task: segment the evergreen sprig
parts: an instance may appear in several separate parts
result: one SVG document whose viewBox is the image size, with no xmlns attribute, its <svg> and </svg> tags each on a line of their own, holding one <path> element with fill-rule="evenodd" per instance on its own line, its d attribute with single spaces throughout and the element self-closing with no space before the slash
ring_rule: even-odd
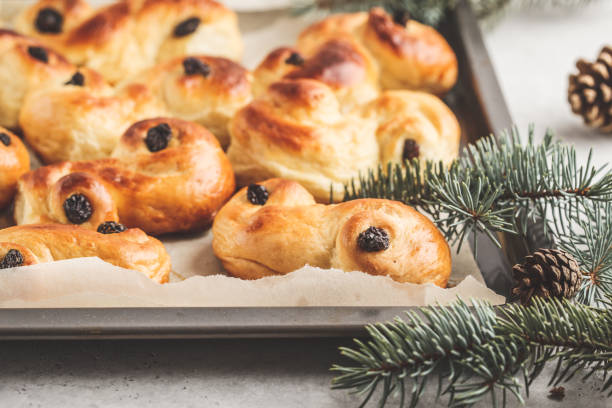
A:
<svg viewBox="0 0 612 408">
<path fill-rule="evenodd" d="M 390 12 L 407 11 L 415 19 L 430 25 L 437 25 L 443 18 L 447 11 L 455 7 L 459 0 L 354 0 L 302 0 L 297 2 L 296 13 L 302 13 L 315 10 L 334 12 L 345 12 L 364 11 L 376 6 L 382 6 Z M 577 7 L 595 0 L 469 0 L 474 12 L 479 19 L 484 20 L 494 19 L 502 14 L 510 8 L 548 8 L 552 9 L 560 7 Z"/>
<path fill-rule="evenodd" d="M 585 278 L 577 300 L 592 304 L 600 302 L 604 294 L 612 294 L 612 173 L 606 166 L 598 167 L 591 163 L 591 153 L 585 165 L 578 165 L 575 149 L 554 140 L 551 132 L 547 131 L 541 143 L 534 143 L 534 128 L 530 126 L 527 141 L 524 145 L 516 129 L 497 138 L 492 135 L 467 146 L 460 157 L 449 166 L 429 161 L 390 165 L 379 168 L 345 186 L 344 200 L 363 198 L 383 198 L 401 201 L 431 215 L 449 242 L 457 243 L 458 249 L 469 236 L 473 237 L 473 246 L 477 251 L 476 238 L 478 233 L 486 233 L 497 246 L 501 246 L 498 233 L 518 234 L 529 251 L 537 249 L 528 247 L 531 225 L 545 219 L 543 233 L 548 240 L 575 257 Z"/>
<path fill-rule="evenodd" d="M 612 380 L 605 377 L 612 366 L 612 308 L 598 309 L 564 300 L 536 298 L 531 306 L 508 305 L 500 307 L 493 307 L 483 302 L 473 301 L 471 306 L 460 300 L 447 307 L 430 306 L 406 313 L 405 319 L 397 318 L 392 322 L 367 325 L 368 341 L 355 340 L 356 348 L 341 347 L 341 354 L 351 361 L 352 365 L 334 365 L 331 370 L 339 374 L 332 382 L 333 389 L 346 389 L 363 396 L 363 407 L 371 400 L 377 389 L 380 393 L 378 406 L 383 407 L 394 394 L 399 398 L 399 407 L 416 406 L 426 385 L 432 379 L 437 380 L 437 397 L 448 396 L 448 406 L 468 406 L 490 395 L 492 406 L 505 406 L 510 393 L 523 403 L 521 391 L 525 389 L 527 397 L 530 383 L 541 373 L 546 364 L 554 362 L 555 368 L 550 383 L 556 384 L 569 379 L 578 372 L 585 372 L 585 379 L 596 373 L 604 375 L 603 392 L 610 390 L 608 396 L 612 395 Z"/>
</svg>

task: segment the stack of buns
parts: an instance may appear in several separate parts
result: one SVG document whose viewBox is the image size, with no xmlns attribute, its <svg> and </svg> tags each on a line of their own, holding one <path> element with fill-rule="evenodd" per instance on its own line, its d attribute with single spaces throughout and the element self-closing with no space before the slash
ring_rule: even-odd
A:
<svg viewBox="0 0 612 408">
<path fill-rule="evenodd" d="M 123 0 L 94 11 L 84 0 L 41 0 L 18 15 L 15 26 L 20 33 L 0 30 L 0 78 L 10 78 L 12 86 L 0 91 L 0 125 L 21 132 L 26 143 L 48 165 L 28 172 L 28 155 L 18 138 L 3 128 L 10 145 L 0 144 L 0 207 L 6 207 L 14 195 L 14 218 L 19 226 L 0 231 L 0 268 L 86 256 L 97 256 L 117 265 L 141 271 L 159 283 L 168 281 L 169 258 L 160 242 L 148 236 L 213 228 L 213 250 L 230 274 L 245 279 L 288 273 L 306 264 L 389 276 L 400 282 L 447 284 L 451 265 L 448 245 L 433 223 L 404 203 L 370 199 L 328 205 L 330 187 L 339 194 L 348 181 L 384 163 L 428 159 L 450 163 L 458 153 L 460 131 L 456 117 L 439 97 L 452 87 L 457 78 L 457 62 L 450 46 L 437 31 L 412 20 L 395 20 L 383 10 L 332 16 L 304 30 L 295 46 L 273 50 L 252 73 L 231 60 L 240 58 L 242 48 L 235 14 L 212 0 Z M 234 195 L 236 186 L 247 186 Z"/>
</svg>

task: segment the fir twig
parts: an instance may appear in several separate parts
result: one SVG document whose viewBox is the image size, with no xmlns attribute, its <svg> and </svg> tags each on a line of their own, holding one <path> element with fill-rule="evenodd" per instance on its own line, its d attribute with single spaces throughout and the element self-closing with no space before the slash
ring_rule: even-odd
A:
<svg viewBox="0 0 612 408">
<path fill-rule="evenodd" d="M 426 384 L 433 378 L 438 378 L 437 397 L 448 395 L 449 406 L 463 406 L 470 405 L 489 395 L 493 406 L 505 406 L 509 393 L 522 402 L 521 392 L 524 386 L 528 396 L 528 386 L 547 363 L 557 361 L 550 383 L 556 384 L 569 379 L 578 372 L 585 372 L 585 379 L 596 373 L 606 375 L 612 367 L 612 309 L 597 309 L 563 300 L 544 300 L 539 298 L 529 307 L 515 305 L 495 307 L 474 300 L 471 308 L 461 300 L 447 307 L 427 307 L 407 314 L 405 319 L 396 318 L 393 322 L 366 326 L 370 340 L 365 342 L 355 340 L 356 348 L 341 347 L 341 354 L 354 364 L 348 366 L 334 365 L 331 369 L 339 374 L 332 382 L 333 389 L 348 389 L 365 397 L 362 406 L 370 400 L 381 384 L 379 406 L 383 407 L 394 392 L 399 395 L 400 406 L 416 406 Z M 601 391 L 612 390 L 612 381 L 608 379 L 602 386 Z M 519 379 L 521 372 L 524 384 Z"/>
<path fill-rule="evenodd" d="M 412 18 L 430 25 L 437 25 L 444 17 L 448 10 L 453 9 L 459 1 L 455 0 L 349 0 L 304 0 L 297 1 L 296 12 L 299 14 L 315 10 L 334 12 L 345 12 L 364 11 L 376 6 L 381 6 L 391 13 L 408 11 Z M 596 0 L 468 0 L 479 20 L 494 20 L 511 8 L 536 8 L 553 9 L 561 7 L 578 7 Z"/>
<path fill-rule="evenodd" d="M 585 278 L 577 300 L 591 304 L 600 302 L 603 294 L 612 294 L 612 172 L 604 166 L 597 167 L 591 163 L 590 155 L 585 165 L 578 165 L 574 148 L 554 141 L 551 132 L 547 132 L 541 143 L 534 143 L 534 128 L 530 127 L 527 142 L 523 145 L 516 128 L 497 139 L 493 136 L 485 137 L 468 146 L 460 157 L 449 168 L 426 160 L 422 165 L 415 161 L 402 165 L 391 165 L 374 171 L 345 186 L 345 201 L 360 198 L 383 198 L 402 201 L 430 214 L 449 242 L 457 243 L 458 247 L 471 235 L 476 249 L 476 235 L 483 232 L 500 247 L 498 233 L 509 233 L 517 235 L 527 244 L 530 233 L 530 225 L 546 219 L 544 233 L 548 240 L 575 257 L 581 266 Z"/>
</svg>

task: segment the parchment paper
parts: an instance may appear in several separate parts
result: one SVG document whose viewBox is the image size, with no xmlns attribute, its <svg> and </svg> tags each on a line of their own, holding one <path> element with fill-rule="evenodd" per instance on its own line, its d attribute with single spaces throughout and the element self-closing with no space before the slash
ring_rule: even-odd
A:
<svg viewBox="0 0 612 408">
<path fill-rule="evenodd" d="M 118 307 L 141 306 L 413 306 L 429 304 L 433 302 L 447 303 L 459 295 L 465 299 L 472 297 L 485 299 L 494 304 L 504 303 L 504 299 L 485 287 L 482 277 L 469 249 L 465 246 L 459 254 L 453 248 L 453 269 L 448 290 L 429 285 L 400 284 L 386 277 L 375 277 L 359 272 L 346 272 L 306 267 L 286 276 L 266 278 L 255 281 L 244 281 L 227 276 L 211 248 L 212 236 L 209 230 L 196 234 L 167 236 L 161 238 L 172 260 L 173 269 L 169 285 L 157 285 L 139 273 L 116 267 L 95 258 L 83 258 L 0 271 L 0 307 Z M 278 46 L 294 44 L 299 32 L 316 17 L 312 15 L 300 18 L 292 17 L 287 11 L 238 14 L 245 45 L 245 65 L 252 69 L 270 51 Z M 5 3 L 1 20 L 7 21 L 14 10 L 15 2 Z M 0 215 L 0 229 L 13 224 L 9 210 Z M 33 156 L 33 168 L 41 164 Z"/>
</svg>

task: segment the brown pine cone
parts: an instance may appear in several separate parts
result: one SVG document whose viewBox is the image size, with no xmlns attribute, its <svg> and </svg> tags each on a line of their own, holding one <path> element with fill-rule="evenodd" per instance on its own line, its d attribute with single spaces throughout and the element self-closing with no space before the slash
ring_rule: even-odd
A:
<svg viewBox="0 0 612 408">
<path fill-rule="evenodd" d="M 526 257 L 524 263 L 515 265 L 513 269 L 513 276 L 516 282 L 512 290 L 512 295 L 519 298 L 523 305 L 530 305 L 532 297 L 537 296 L 546 298 L 551 297 L 559 297 L 572 298 L 581 285 L 582 278 L 579 266 L 575 259 L 569 254 L 561 250 L 551 249 L 540 249 Z"/>
<path fill-rule="evenodd" d="M 581 59 L 576 64 L 578 70 L 578 74 L 573 74 L 569 77 L 568 100 L 573 112 L 582 116 L 585 124 L 591 127 L 596 128 L 603 132 L 612 132 L 612 47 L 606 46 L 601 51 L 596 61 L 592 63 Z"/>
</svg>

